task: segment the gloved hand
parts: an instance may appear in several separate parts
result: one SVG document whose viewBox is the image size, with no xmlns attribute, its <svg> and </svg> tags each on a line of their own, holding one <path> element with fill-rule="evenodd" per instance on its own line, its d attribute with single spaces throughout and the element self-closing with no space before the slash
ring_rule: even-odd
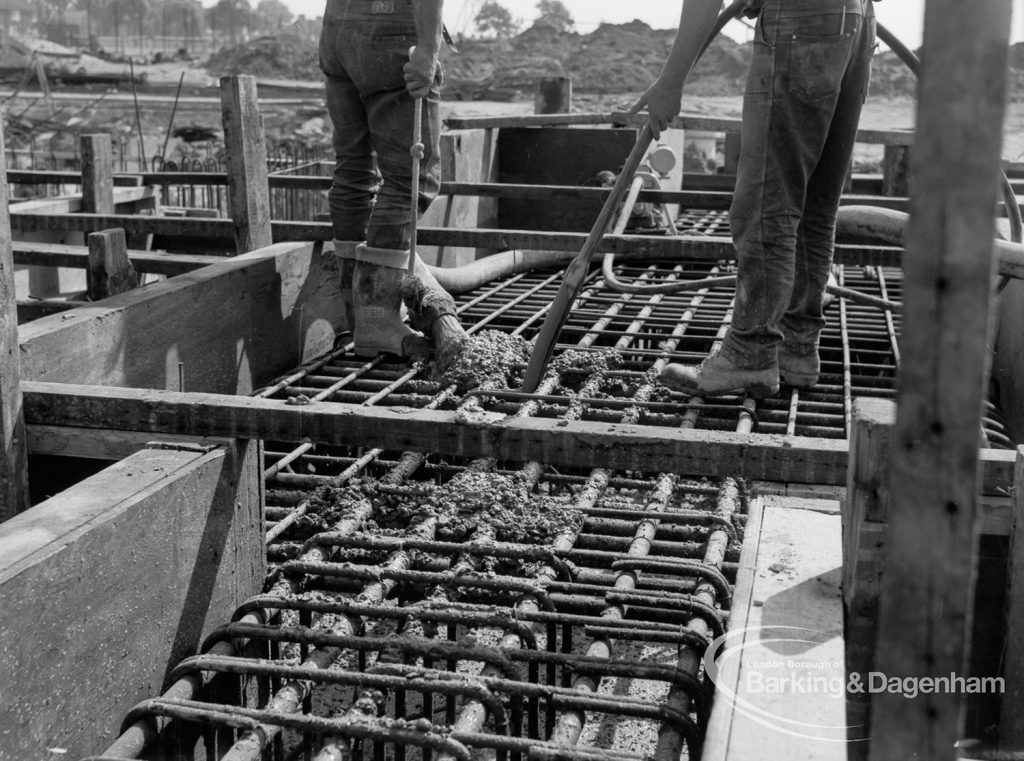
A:
<svg viewBox="0 0 1024 761">
<path fill-rule="evenodd" d="M 438 70 L 439 60 L 437 51 L 432 51 L 421 45 L 411 48 L 409 60 L 403 68 L 407 91 L 415 98 L 426 97 L 434 83 Z"/>
</svg>

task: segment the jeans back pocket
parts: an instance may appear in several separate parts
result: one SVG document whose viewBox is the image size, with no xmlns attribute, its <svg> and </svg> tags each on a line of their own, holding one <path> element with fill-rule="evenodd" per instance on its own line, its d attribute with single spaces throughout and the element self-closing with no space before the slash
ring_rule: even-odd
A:
<svg viewBox="0 0 1024 761">
<path fill-rule="evenodd" d="M 814 103 L 834 97 L 841 88 L 859 26 L 865 22 L 860 15 L 838 12 L 831 12 L 804 16 L 780 22 L 779 45 L 789 49 L 786 66 L 786 86 L 788 91 L 804 102 Z"/>
</svg>

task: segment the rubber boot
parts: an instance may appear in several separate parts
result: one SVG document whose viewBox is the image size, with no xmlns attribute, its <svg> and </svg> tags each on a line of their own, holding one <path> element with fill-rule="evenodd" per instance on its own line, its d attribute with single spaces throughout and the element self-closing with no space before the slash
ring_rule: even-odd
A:
<svg viewBox="0 0 1024 761">
<path fill-rule="evenodd" d="M 410 320 L 414 327 L 432 335 L 437 367 L 442 370 L 455 361 L 469 343 L 470 338 L 458 320 L 455 302 L 451 295 L 443 289 L 429 269 L 421 260 L 417 259 L 413 276 L 405 279 L 402 289 L 405 303 L 409 310 Z"/>
<path fill-rule="evenodd" d="M 354 272 L 356 264 L 356 248 L 360 245 L 365 245 L 365 242 L 345 241 L 335 239 L 334 244 L 334 252 L 337 259 L 339 272 L 340 294 L 344 323 L 336 332 L 338 336 L 336 340 L 336 346 L 345 334 L 352 335 L 354 328 L 354 313 L 353 290 Z"/>
<path fill-rule="evenodd" d="M 375 356 L 384 352 L 406 358 L 421 353 L 419 348 L 422 337 L 407 326 L 401 316 L 402 299 L 401 286 L 407 267 L 409 251 L 375 248 L 360 244 L 356 249 L 356 262 L 353 288 L 355 353 L 360 356 Z"/>
</svg>

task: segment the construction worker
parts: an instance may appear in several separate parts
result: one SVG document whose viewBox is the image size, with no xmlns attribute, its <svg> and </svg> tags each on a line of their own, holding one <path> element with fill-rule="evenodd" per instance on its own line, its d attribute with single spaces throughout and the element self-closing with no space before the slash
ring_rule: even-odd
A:
<svg viewBox="0 0 1024 761">
<path fill-rule="evenodd" d="M 418 210 L 421 215 L 436 196 L 440 185 L 440 89 L 442 77 L 438 56 L 443 43 L 442 0 L 327 0 L 319 49 L 320 66 L 326 77 L 326 102 L 334 130 L 333 139 L 336 165 L 328 197 L 348 321 L 358 355 L 372 356 L 383 352 L 407 357 L 422 352 L 421 337 L 404 323 L 400 310 L 402 304 L 401 285 L 410 257 L 412 209 L 412 154 L 415 99 L 423 99 L 422 153 Z"/>
<path fill-rule="evenodd" d="M 719 350 L 696 367 L 669 363 L 662 372 L 662 381 L 673 388 L 701 395 L 748 394 L 755 397 L 776 394 L 781 383 L 804 389 L 817 383 L 820 367 L 818 340 L 824 322 L 822 302 L 832 260 L 835 226 L 840 197 L 849 170 L 861 109 L 866 96 L 875 34 L 874 16 L 870 0 L 753 0 L 751 10 L 757 14 L 754 48 L 743 102 L 741 146 L 735 193 L 730 212 L 730 226 L 737 253 L 737 287 L 731 324 Z M 632 108 L 633 113 L 645 107 L 656 139 L 680 110 L 684 82 L 715 22 L 721 0 L 684 0 L 679 28 L 663 72 Z"/>
</svg>

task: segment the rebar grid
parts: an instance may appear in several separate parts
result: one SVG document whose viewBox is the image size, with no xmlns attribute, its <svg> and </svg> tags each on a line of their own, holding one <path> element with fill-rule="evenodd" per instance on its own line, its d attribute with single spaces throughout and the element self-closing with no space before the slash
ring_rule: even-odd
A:
<svg viewBox="0 0 1024 761">
<path fill-rule="evenodd" d="M 128 719 L 129 731 L 107 752 L 132 757 L 160 738 L 183 754 L 227 759 L 288 758 L 451 761 L 475 758 L 555 758 L 611 761 L 648 755 L 667 760 L 699 755 L 709 698 L 698 667 L 708 640 L 724 631 L 746 508 L 742 485 L 729 478 L 717 483 L 685 482 L 674 474 L 571 472 L 554 464 L 448 460 L 425 453 L 389 451 L 384 440 L 378 449 L 360 450 L 304 444 L 294 449 L 266 443 L 268 557 L 275 580 L 268 593 L 250 601 L 171 677 L 174 685 L 163 697 L 142 703 Z M 731 318 L 732 288 L 704 289 L 673 295 L 610 294 L 596 273 L 586 283 L 562 333 L 557 356 L 575 350 L 575 362 L 555 362 L 534 396 L 496 388 L 464 395 L 431 379 L 429 365 L 354 360 L 342 350 L 308 364 L 260 392 L 260 396 L 441 409 L 478 407 L 505 415 L 573 419 L 840 438 L 848 432 L 853 395 L 892 396 L 897 365 L 899 316 L 846 300 L 837 301 L 822 339 L 822 379 L 812 391 L 788 390 L 769 400 L 686 398 L 659 385 L 656 374 L 668 361 L 697 362 L 720 341 Z M 559 283 L 559 272 L 516 275 L 462 297 L 459 316 L 472 334 L 488 327 L 530 338 L 538 329 Z M 846 267 L 839 283 L 885 299 L 899 300 L 901 282 L 897 271 Z M 688 262 L 618 266 L 621 278 L 656 281 L 698 279 L 718 269 Z M 989 409 L 986 432 L 992 445 L 1010 444 L 994 407 Z M 470 496 L 470 515 L 433 508 L 452 495 Z M 522 512 L 494 511 L 503 490 L 512 489 Z"/>
<path fill-rule="evenodd" d="M 541 396 L 537 416 L 556 418 L 573 405 L 582 405 L 582 420 L 617 421 L 623 409 L 636 405 L 632 392 L 647 381 L 652 366 L 663 357 L 673 362 L 696 363 L 708 354 L 732 298 L 733 287 L 711 288 L 696 306 L 691 305 L 693 292 L 665 296 L 653 304 L 644 296 L 608 292 L 595 272 L 568 319 L 556 351 L 574 348 L 590 351 L 608 350 L 625 334 L 633 336 L 629 346 L 620 350 L 623 366 L 607 374 L 592 396 L 579 394 L 586 375 L 568 375 L 554 392 Z M 828 323 L 821 337 L 822 372 L 819 383 L 810 391 L 787 389 L 760 404 L 754 433 L 794 435 L 835 439 L 848 438 L 851 399 L 855 396 L 894 397 L 899 355 L 900 314 L 836 297 L 826 312 Z M 426 369 L 416 372 L 378 360 L 368 363 L 340 354 L 274 388 L 274 395 L 306 396 L 311 399 L 362 404 L 423 407 L 441 390 Z M 528 273 L 480 289 L 461 298 L 460 317 L 471 333 L 486 328 L 533 337 L 559 284 L 557 273 Z M 837 268 L 841 286 L 887 301 L 900 301 L 903 280 L 898 269 L 850 267 Z M 678 427 L 693 404 L 682 395 L 658 386 L 641 406 L 637 424 Z M 622 279 L 644 279 L 656 282 L 671 277 L 683 280 L 697 280 L 719 270 L 707 265 L 662 263 L 646 265 L 621 264 L 615 268 Z M 726 397 L 706 405 L 696 427 L 709 430 L 734 430 L 742 410 L 741 399 Z M 986 407 L 985 432 L 990 447 L 1013 447 L 997 407 L 992 402 Z M 513 414 L 524 398 L 513 390 L 482 394 L 480 402 L 488 412 Z M 682 320 L 687 325 L 685 334 L 666 352 L 663 345 Z M 460 398 L 453 396 L 440 407 L 453 409 Z M 585 335 L 593 336 L 583 348 L 579 343 Z"/>
</svg>

